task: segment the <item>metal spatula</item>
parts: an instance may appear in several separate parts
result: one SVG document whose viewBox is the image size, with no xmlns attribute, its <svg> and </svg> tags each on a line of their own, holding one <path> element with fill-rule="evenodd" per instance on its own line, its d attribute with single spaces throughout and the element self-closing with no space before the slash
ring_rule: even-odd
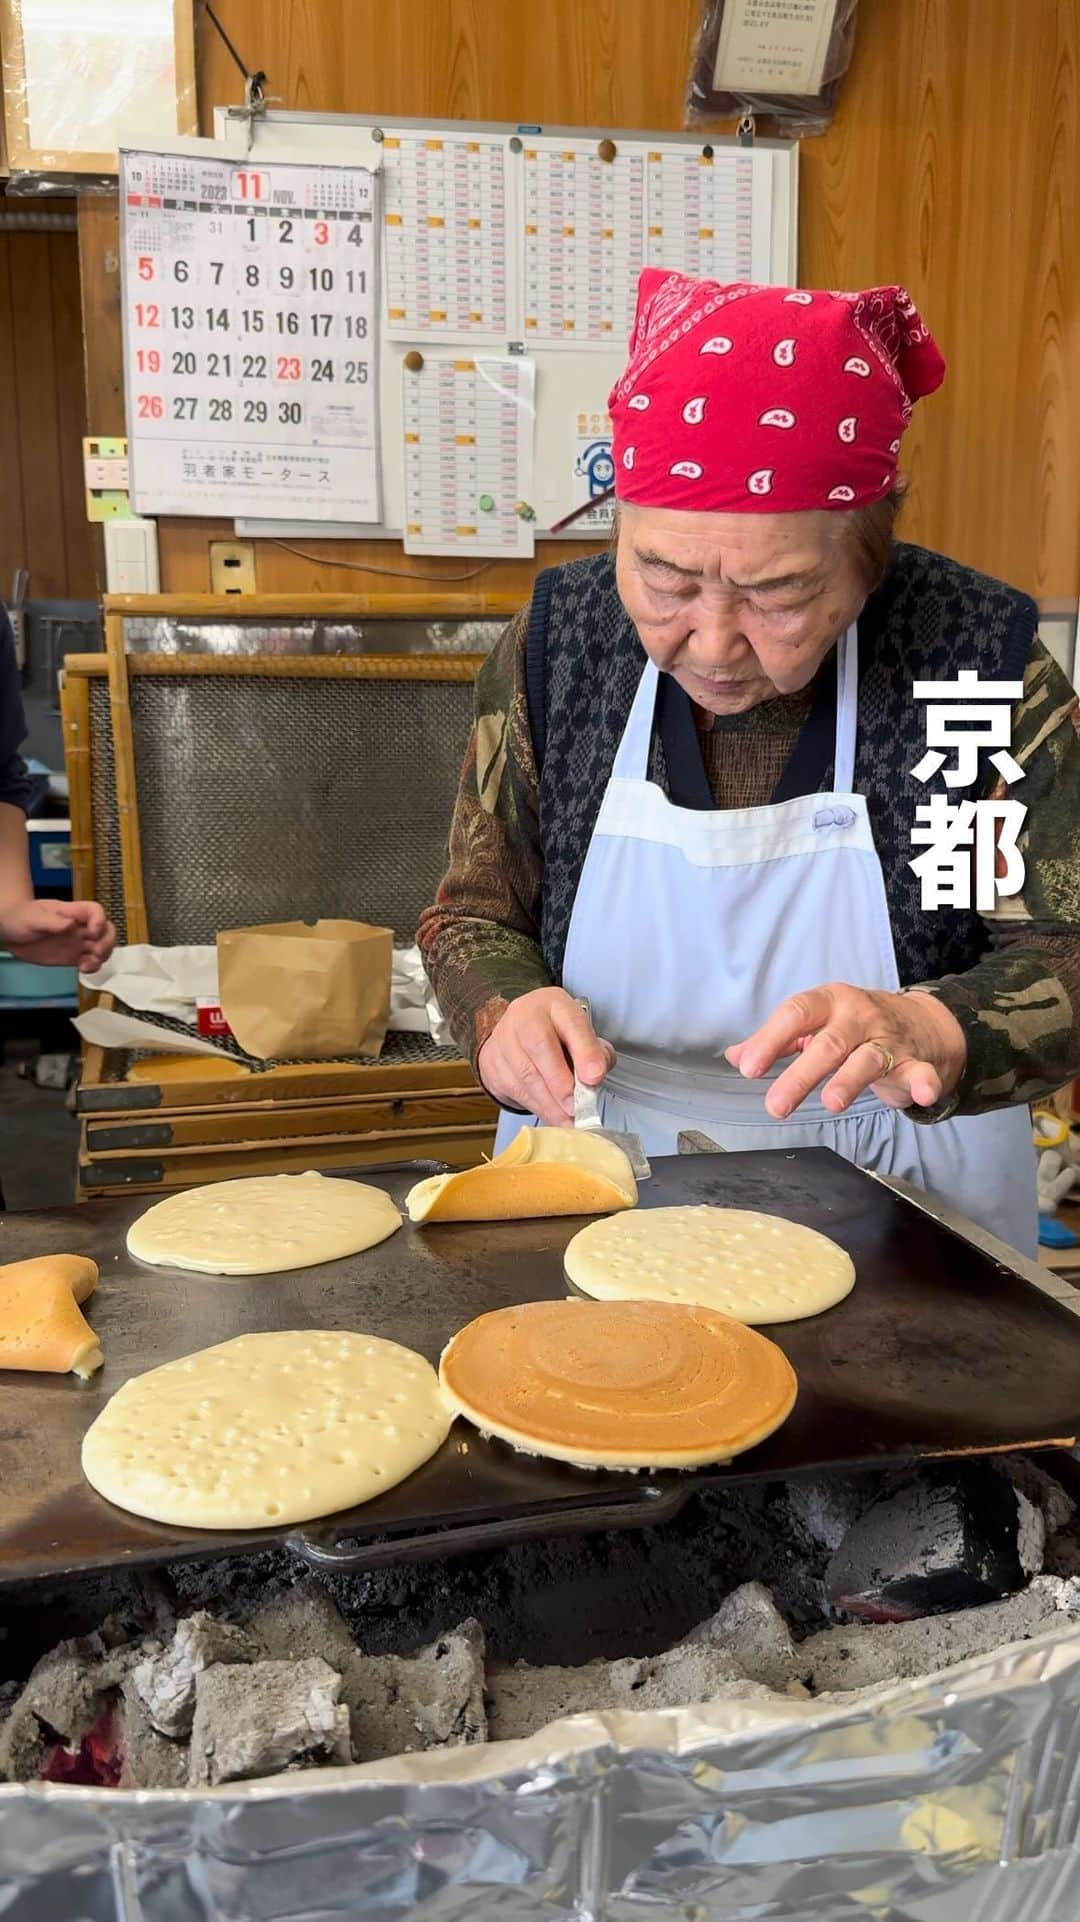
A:
<svg viewBox="0 0 1080 1922">
<path fill-rule="evenodd" d="M 635 1133 L 627 1133 L 604 1129 L 600 1118 L 597 1091 L 584 1085 L 575 1076 L 574 1087 L 574 1128 L 598 1133 L 622 1150 L 627 1156 L 636 1180 L 640 1182 L 650 1178 L 652 1170 L 640 1136 Z M 591 1011 L 588 1003 L 580 999 L 579 1004 L 591 1020 Z"/>
<path fill-rule="evenodd" d="M 626 1133 L 605 1129 L 601 1124 L 596 1090 L 586 1086 L 575 1079 L 574 1090 L 574 1126 L 576 1130 L 595 1132 L 621 1149 L 627 1156 L 636 1180 L 640 1182 L 651 1177 L 651 1166 L 645 1153 L 641 1137 L 635 1133 Z"/>
</svg>

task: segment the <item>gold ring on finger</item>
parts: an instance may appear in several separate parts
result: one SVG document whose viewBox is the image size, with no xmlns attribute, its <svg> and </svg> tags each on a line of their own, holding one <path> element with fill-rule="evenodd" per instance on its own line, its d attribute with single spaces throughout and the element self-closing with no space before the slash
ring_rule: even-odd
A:
<svg viewBox="0 0 1080 1922">
<path fill-rule="evenodd" d="M 876 1039 L 871 1039 L 869 1045 L 873 1046 L 881 1055 L 883 1063 L 883 1068 L 881 1078 L 885 1078 L 892 1072 L 895 1065 L 895 1057 L 893 1053 L 883 1041 Z"/>
</svg>

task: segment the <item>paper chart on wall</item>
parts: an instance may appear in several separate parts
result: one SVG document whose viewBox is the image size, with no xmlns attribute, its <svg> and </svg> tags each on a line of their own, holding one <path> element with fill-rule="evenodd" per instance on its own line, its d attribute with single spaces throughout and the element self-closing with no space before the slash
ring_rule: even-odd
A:
<svg viewBox="0 0 1080 1922">
<path fill-rule="evenodd" d="M 383 212 L 387 334 L 396 338 L 439 337 L 468 341 L 505 339 L 511 327 L 510 290 L 512 271 L 507 252 L 507 154 L 505 137 L 474 132 L 426 134 L 388 131 L 383 142 Z"/>
<path fill-rule="evenodd" d="M 647 161 L 648 232 L 646 254 L 648 264 L 723 282 L 745 281 L 766 282 L 771 278 L 768 206 L 755 205 L 755 187 L 762 174 L 751 153 L 725 154 L 719 160 L 712 149 L 651 148 Z"/>
<path fill-rule="evenodd" d="M 574 506 L 598 494 L 609 454 L 604 431 L 593 431 L 625 356 L 642 265 L 728 280 L 794 283 L 797 148 L 624 131 L 540 130 L 514 125 L 343 120 L 321 129 L 297 116 L 269 114 L 256 133 L 256 154 L 268 143 L 271 158 L 302 134 L 312 157 L 325 153 L 380 169 L 380 348 L 376 374 L 383 510 L 378 523 L 327 514 L 326 526 L 342 537 L 401 538 L 407 525 L 402 360 L 407 355 L 533 359 L 536 371 L 536 430 L 528 497 L 538 516 L 532 530 L 539 539 Z M 484 532 L 460 537 L 439 525 L 441 552 L 487 551 L 494 508 L 459 522 Z M 315 532 L 301 517 L 266 520 L 266 509 L 238 522 L 238 532 L 300 538 Z M 505 523 L 493 550 L 503 554 L 529 542 L 529 525 Z M 576 535 L 606 539 L 606 512 L 602 507 L 575 525 Z"/>
<path fill-rule="evenodd" d="M 538 348 L 622 350 L 632 329 L 639 269 L 650 265 L 723 281 L 772 281 L 772 155 L 673 143 L 616 147 L 606 161 L 596 143 L 569 143 L 552 138 L 526 140 L 519 216 L 525 339 Z"/>
<path fill-rule="evenodd" d="M 420 369 L 402 369 L 403 458 L 405 501 L 405 552 L 414 554 L 530 557 L 535 549 L 532 469 L 535 377 L 534 362 L 518 357 L 456 358 L 425 355 Z"/>
<path fill-rule="evenodd" d="M 628 335 L 634 312 L 636 279 L 645 258 L 645 171 L 642 151 L 617 152 L 612 160 L 601 159 L 596 143 L 537 138 L 525 140 L 522 199 L 522 261 L 525 340 L 543 346 L 622 348 Z"/>
</svg>

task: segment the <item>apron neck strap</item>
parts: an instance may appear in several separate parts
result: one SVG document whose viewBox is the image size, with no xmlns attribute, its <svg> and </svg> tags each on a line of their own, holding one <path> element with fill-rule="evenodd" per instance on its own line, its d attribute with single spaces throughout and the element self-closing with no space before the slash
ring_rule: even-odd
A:
<svg viewBox="0 0 1080 1922">
<path fill-rule="evenodd" d="M 836 646 L 835 746 L 833 790 L 838 793 L 853 792 L 858 702 L 858 625 L 853 622 Z M 647 780 L 660 677 L 656 665 L 647 658 L 635 695 L 628 720 L 612 766 L 612 778 Z M 778 791 L 773 798 L 777 800 L 790 797 Z M 688 695 L 686 701 L 688 714 L 690 706 Z"/>
<path fill-rule="evenodd" d="M 612 778 L 647 780 L 660 671 L 647 656 L 628 719 L 612 765 Z"/>
<path fill-rule="evenodd" d="M 853 622 L 837 644 L 836 744 L 835 749 L 833 791 L 839 794 L 853 793 L 858 707 L 858 624 Z"/>
</svg>

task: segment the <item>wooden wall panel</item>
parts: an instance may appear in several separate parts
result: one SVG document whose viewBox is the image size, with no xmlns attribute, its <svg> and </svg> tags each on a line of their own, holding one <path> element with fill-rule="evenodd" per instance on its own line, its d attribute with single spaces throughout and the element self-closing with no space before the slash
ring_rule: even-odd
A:
<svg viewBox="0 0 1080 1922">
<path fill-rule="evenodd" d="M 918 411 L 904 448 L 913 493 L 906 520 L 914 536 L 1045 596 L 1077 596 L 1080 579 L 1080 0 L 875 0 L 862 4 L 856 55 L 835 124 L 824 140 L 804 143 L 800 214 L 801 272 L 808 285 L 852 286 L 899 278 L 918 300 L 950 363 L 945 387 Z"/>
<path fill-rule="evenodd" d="M 84 428 L 81 317 L 76 235 L 70 232 L 1 231 L 0 242 L 0 591 L 8 593 L 15 568 L 29 569 L 29 594 L 36 598 L 92 598 L 96 590 L 91 534 L 85 518 L 81 444 Z"/>
<path fill-rule="evenodd" d="M 913 490 L 904 523 L 909 534 L 1049 598 L 1080 593 L 1080 96 L 1080 0 L 861 0 L 856 51 L 835 122 L 824 137 L 804 143 L 800 219 L 801 278 L 805 284 L 852 287 L 893 280 L 905 283 L 923 307 L 951 365 L 946 387 L 921 409 L 905 453 Z M 289 108 L 678 129 L 699 0 L 548 0 L 542 8 L 475 0 L 215 0 L 222 22 L 249 65 L 267 70 L 269 91 Z M 466 563 L 407 558 L 392 544 L 313 544 L 314 561 L 268 543 L 258 549 L 258 584 L 265 592 L 408 587 L 410 580 L 464 577 Z M 119 400 L 114 212 L 99 201 L 85 203 L 82 237 L 91 419 L 104 432 Z M 173 522 L 162 525 L 162 585 L 168 590 L 207 589 L 209 523 Z M 242 77 L 204 18 L 199 59 L 203 125 L 213 105 L 240 101 Z M 483 585 L 508 589 L 529 581 L 532 565 L 493 562 L 484 569 Z M 538 549 L 540 566 L 589 548 L 568 543 Z"/>
</svg>

